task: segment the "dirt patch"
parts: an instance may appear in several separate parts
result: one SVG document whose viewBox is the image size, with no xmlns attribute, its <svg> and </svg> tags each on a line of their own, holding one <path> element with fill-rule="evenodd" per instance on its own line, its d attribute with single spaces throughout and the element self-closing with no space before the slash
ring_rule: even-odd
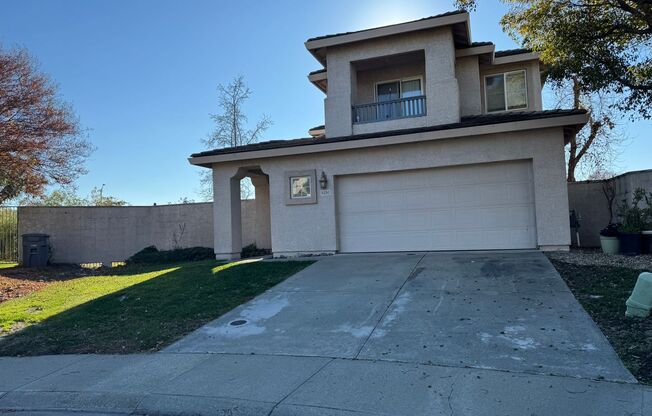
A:
<svg viewBox="0 0 652 416">
<path fill-rule="evenodd" d="M 11 278 L 0 275 L 0 303 L 10 299 L 21 297 L 41 289 L 49 284 L 44 281 L 37 281 L 18 279 Z"/>
<path fill-rule="evenodd" d="M 16 267 L 4 269 L 0 269 L 0 303 L 9 300 L 25 296 L 42 289 L 53 282 L 73 279 L 75 278 L 105 273 L 104 269 L 89 269 L 74 265 L 55 265 L 45 268 L 30 268 Z"/>
</svg>

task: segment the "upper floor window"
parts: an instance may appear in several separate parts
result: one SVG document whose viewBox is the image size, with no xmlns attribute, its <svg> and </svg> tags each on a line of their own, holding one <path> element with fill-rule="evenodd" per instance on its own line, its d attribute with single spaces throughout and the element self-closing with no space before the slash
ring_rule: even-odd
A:
<svg viewBox="0 0 652 416">
<path fill-rule="evenodd" d="M 411 79 L 408 79 L 384 82 L 376 84 L 376 94 L 377 102 L 382 102 L 396 100 L 402 98 L 416 97 L 423 95 L 421 78 L 415 78 Z"/>
<path fill-rule="evenodd" d="M 521 109 L 527 108 L 527 91 L 526 76 L 525 69 L 493 75 L 487 75 L 485 78 L 485 99 L 487 112 L 491 112 Z"/>
</svg>

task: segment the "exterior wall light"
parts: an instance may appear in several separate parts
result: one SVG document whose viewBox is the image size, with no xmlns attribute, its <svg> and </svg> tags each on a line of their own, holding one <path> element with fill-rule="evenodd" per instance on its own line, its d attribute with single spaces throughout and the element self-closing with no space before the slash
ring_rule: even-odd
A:
<svg viewBox="0 0 652 416">
<path fill-rule="evenodd" d="M 320 188 L 323 189 L 327 189 L 328 185 L 328 181 L 327 177 L 323 171 L 322 172 L 319 180 Z"/>
</svg>

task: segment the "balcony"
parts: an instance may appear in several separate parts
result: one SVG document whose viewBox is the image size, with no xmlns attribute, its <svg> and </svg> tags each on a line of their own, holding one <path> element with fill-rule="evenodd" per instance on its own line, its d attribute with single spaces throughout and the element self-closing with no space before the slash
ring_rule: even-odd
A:
<svg viewBox="0 0 652 416">
<path fill-rule="evenodd" d="M 352 106 L 352 116 L 353 124 L 359 124 L 406 118 L 426 116 L 426 98 L 423 94 L 419 96 L 409 97 L 398 99 L 359 105 Z"/>
</svg>

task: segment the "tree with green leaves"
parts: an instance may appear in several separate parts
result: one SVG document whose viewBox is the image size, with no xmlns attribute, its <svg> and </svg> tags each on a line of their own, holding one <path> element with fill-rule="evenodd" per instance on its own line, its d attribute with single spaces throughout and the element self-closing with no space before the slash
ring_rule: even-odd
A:
<svg viewBox="0 0 652 416">
<path fill-rule="evenodd" d="M 20 205 L 25 206 L 127 206 L 127 202 L 118 198 L 104 194 L 104 184 L 100 187 L 93 187 L 88 196 L 86 197 L 79 196 L 75 186 L 70 186 L 54 190 L 48 194 L 46 194 L 36 197 L 26 197 L 20 201 Z"/>
</svg>

